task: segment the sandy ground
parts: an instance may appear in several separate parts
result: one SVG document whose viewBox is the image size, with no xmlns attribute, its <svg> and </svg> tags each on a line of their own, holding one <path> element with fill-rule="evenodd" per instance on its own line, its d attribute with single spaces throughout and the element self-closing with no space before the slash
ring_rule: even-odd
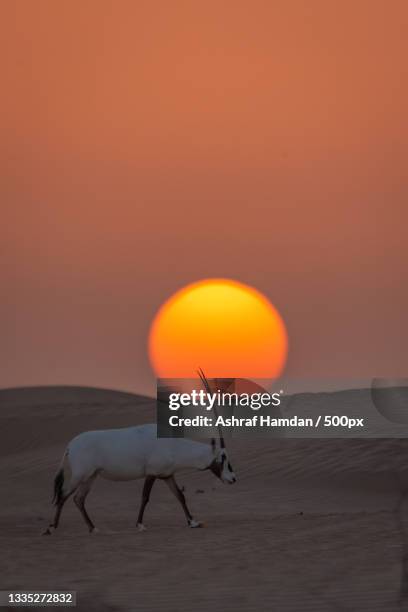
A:
<svg viewBox="0 0 408 612">
<path fill-rule="evenodd" d="M 235 486 L 224 485 L 207 472 L 178 476 L 195 517 L 206 522 L 203 529 L 187 529 L 180 506 L 163 483 L 156 482 L 144 520 L 149 530 L 141 534 L 134 528 L 143 482 L 113 483 L 98 479 L 88 499 L 88 511 L 102 532 L 90 536 L 73 502 L 67 503 L 58 532 L 49 538 L 40 535 L 52 512 L 50 501 L 53 478 L 65 446 L 72 436 L 84 430 L 132 425 L 155 420 L 155 405 L 145 398 L 123 393 L 77 388 L 42 388 L 0 391 L 0 472 L 1 492 L 0 519 L 0 589 L 77 590 L 78 610 L 165 610 L 169 611 L 214 610 L 359 610 L 376 611 L 408 609 L 400 597 L 403 539 L 395 507 L 400 491 L 398 476 L 408 455 L 408 441 L 391 440 L 232 440 L 229 444 L 231 459 L 239 480 Z"/>
</svg>

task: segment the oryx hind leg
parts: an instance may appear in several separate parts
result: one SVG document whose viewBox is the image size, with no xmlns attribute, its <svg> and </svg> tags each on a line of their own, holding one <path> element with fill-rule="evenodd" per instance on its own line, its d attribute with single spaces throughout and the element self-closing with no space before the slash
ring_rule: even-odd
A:
<svg viewBox="0 0 408 612">
<path fill-rule="evenodd" d="M 63 493 L 62 488 L 55 503 L 56 509 L 53 521 L 49 525 L 42 535 L 51 535 L 56 528 L 58 527 L 63 507 L 64 507 L 65 503 L 68 499 L 75 491 L 78 485 L 76 482 L 75 484 L 71 486 L 67 493 Z"/>
<path fill-rule="evenodd" d="M 71 493 L 69 495 L 65 496 L 57 503 L 54 518 L 47 528 L 43 533 L 43 535 L 51 535 L 54 530 L 58 527 L 62 510 L 63 507 L 66 501 L 70 495 Z"/>
<path fill-rule="evenodd" d="M 195 521 L 189 510 L 186 503 L 185 497 L 182 491 L 178 486 L 174 476 L 169 477 L 164 479 L 164 480 L 177 499 L 178 499 L 182 507 L 187 520 L 189 526 L 193 528 L 202 527 L 202 523 Z"/>
<path fill-rule="evenodd" d="M 76 490 L 74 497 L 74 502 L 80 511 L 88 528 L 91 533 L 97 531 L 97 529 L 92 521 L 89 516 L 85 507 L 85 502 L 86 498 L 90 491 L 92 485 L 97 475 L 95 472 L 91 477 L 84 481 L 80 483 Z"/>
</svg>

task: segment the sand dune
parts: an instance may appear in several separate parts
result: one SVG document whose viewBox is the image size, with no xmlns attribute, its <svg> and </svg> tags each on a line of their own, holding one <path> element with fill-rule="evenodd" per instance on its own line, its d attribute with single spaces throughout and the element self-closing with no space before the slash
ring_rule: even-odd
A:
<svg viewBox="0 0 408 612">
<path fill-rule="evenodd" d="M 155 420 L 155 402 L 148 398 L 109 390 L 69 387 L 0 390 L 0 479 L 3 499 L 0 507 L 1 589 L 70 589 L 78 591 L 78 609 L 83 610 L 340 610 L 398 610 L 403 544 L 395 510 L 408 448 L 407 440 L 336 440 L 234 439 L 229 441 L 231 459 L 240 481 L 233 488 L 223 485 L 207 472 L 180 475 L 178 481 L 185 486 L 188 503 L 207 528 L 200 530 L 187 529 L 180 508 L 163 483 L 156 483 L 146 514 L 147 533 L 139 533 L 134 528 L 142 482 L 116 483 L 98 480 L 88 500 L 88 510 L 103 533 L 90 537 L 74 504 L 68 502 L 57 534 L 47 538 L 39 536 L 52 511 L 50 501 L 53 477 L 68 439 L 80 431 L 133 425 Z"/>
</svg>

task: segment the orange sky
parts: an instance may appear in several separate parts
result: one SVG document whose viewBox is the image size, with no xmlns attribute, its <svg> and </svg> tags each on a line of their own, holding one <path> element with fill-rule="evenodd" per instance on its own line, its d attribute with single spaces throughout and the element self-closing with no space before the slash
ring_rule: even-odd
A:
<svg viewBox="0 0 408 612">
<path fill-rule="evenodd" d="M 408 76 L 408 6 L 405 0 L 354 0 L 181 2 L 45 1 L 3 0 L 0 9 L 0 132 L 2 225 L 1 234 L 2 289 L 0 386 L 77 383 L 153 392 L 155 386 L 145 350 L 149 324 L 161 302 L 182 285 L 204 277 L 231 277 L 259 288 L 274 303 L 285 319 L 291 343 L 287 373 L 293 376 L 337 376 L 406 375 L 408 336 L 407 242 Z"/>
</svg>

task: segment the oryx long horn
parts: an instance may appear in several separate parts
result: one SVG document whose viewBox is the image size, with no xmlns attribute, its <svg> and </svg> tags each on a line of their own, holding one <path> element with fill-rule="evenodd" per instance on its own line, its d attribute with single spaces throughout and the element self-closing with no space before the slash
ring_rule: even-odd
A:
<svg viewBox="0 0 408 612">
<path fill-rule="evenodd" d="M 202 381 L 207 392 L 211 394 L 211 389 L 204 373 L 202 369 L 200 367 L 197 371 L 197 372 L 201 380 Z M 220 442 L 220 446 L 221 448 L 225 448 L 225 442 L 222 434 L 222 430 L 220 425 L 219 424 L 218 429 Z M 213 408 L 215 416 L 218 420 L 218 412 L 214 402 L 214 406 Z"/>
</svg>

